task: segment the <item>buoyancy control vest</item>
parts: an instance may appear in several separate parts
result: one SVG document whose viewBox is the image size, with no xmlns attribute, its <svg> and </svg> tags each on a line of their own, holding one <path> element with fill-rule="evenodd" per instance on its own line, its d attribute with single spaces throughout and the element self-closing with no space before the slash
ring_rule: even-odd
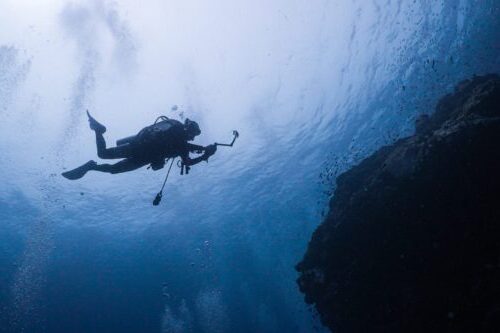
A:
<svg viewBox="0 0 500 333">
<path fill-rule="evenodd" d="M 142 145 L 144 144 L 147 145 L 166 142 L 170 140 L 178 139 L 179 135 L 182 133 L 183 127 L 182 123 L 176 120 L 169 118 L 165 116 L 159 116 L 155 122 L 155 123 L 140 130 L 138 134 L 121 139 L 116 141 L 116 145 L 119 146 L 127 144 Z"/>
<path fill-rule="evenodd" d="M 147 145 L 164 144 L 168 142 L 182 140 L 183 127 L 182 123 L 176 120 L 168 118 L 164 116 L 162 118 L 158 118 L 154 124 L 146 127 L 141 130 L 136 136 L 136 140 L 138 144 L 143 145 Z M 157 120 L 161 119 L 160 121 Z"/>
<path fill-rule="evenodd" d="M 144 159 L 171 157 L 168 155 L 175 155 L 180 146 L 184 141 L 184 127 L 182 123 L 178 121 L 165 116 L 161 116 L 156 119 L 155 123 L 142 129 L 138 134 L 118 140 L 116 141 L 117 146 L 126 145 L 130 145 L 133 150 L 136 157 Z"/>
</svg>

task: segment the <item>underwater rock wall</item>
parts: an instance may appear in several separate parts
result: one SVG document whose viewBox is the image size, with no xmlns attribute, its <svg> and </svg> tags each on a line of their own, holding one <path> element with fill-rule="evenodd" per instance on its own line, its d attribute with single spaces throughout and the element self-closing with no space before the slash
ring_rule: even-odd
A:
<svg viewBox="0 0 500 333">
<path fill-rule="evenodd" d="M 492 74 L 467 80 L 457 85 L 455 91 L 440 100 L 432 116 L 422 116 L 416 121 L 416 134 L 382 148 L 356 166 L 338 177 L 336 190 L 330 204 L 330 213 L 314 233 L 303 260 L 296 267 L 300 274 L 298 283 L 307 303 L 314 304 L 324 324 L 336 332 L 500 332 L 500 77 Z"/>
</svg>

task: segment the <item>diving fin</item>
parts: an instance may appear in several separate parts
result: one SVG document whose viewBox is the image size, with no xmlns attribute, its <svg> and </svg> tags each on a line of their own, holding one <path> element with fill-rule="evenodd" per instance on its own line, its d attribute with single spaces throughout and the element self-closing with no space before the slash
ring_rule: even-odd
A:
<svg viewBox="0 0 500 333">
<path fill-rule="evenodd" d="M 69 171 L 62 173 L 63 174 L 61 175 L 70 180 L 74 180 L 82 178 L 87 172 L 93 169 L 97 164 L 95 161 L 91 160 L 81 166 Z"/>
<path fill-rule="evenodd" d="M 88 110 L 87 109 L 87 114 L 90 128 L 96 132 L 102 134 L 106 132 L 106 127 L 98 122 L 96 119 L 91 116 Z"/>
</svg>

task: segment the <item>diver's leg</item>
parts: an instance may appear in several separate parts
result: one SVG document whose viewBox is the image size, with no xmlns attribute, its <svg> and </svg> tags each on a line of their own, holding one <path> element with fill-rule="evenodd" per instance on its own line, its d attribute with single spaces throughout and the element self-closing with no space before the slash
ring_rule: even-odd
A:
<svg viewBox="0 0 500 333">
<path fill-rule="evenodd" d="M 103 164 L 99 165 L 93 160 L 89 161 L 81 166 L 63 173 L 62 174 L 66 179 L 74 180 L 82 178 L 87 172 L 92 170 L 97 171 L 109 173 L 113 174 L 126 172 L 134 170 L 139 168 L 149 163 L 146 162 L 141 162 L 131 159 L 125 159 L 123 160 L 111 165 L 109 164 Z"/>
<path fill-rule="evenodd" d="M 93 166 L 91 169 L 92 170 L 109 173 L 114 174 L 126 172 L 135 170 L 146 165 L 148 162 L 141 162 L 131 159 L 127 158 L 114 164 L 102 164 Z"/>
<path fill-rule="evenodd" d="M 100 158 L 105 159 L 111 159 L 124 158 L 128 157 L 127 155 L 128 151 L 128 147 L 123 146 L 110 148 L 106 148 L 106 143 L 103 135 L 106 131 L 106 127 L 93 118 L 87 110 L 88 119 L 90 128 L 95 132 L 96 138 L 97 154 Z"/>
<path fill-rule="evenodd" d="M 106 143 L 102 133 L 95 130 L 96 138 L 97 154 L 99 158 L 104 159 L 110 159 L 125 158 L 129 157 L 129 145 L 124 145 L 110 148 L 106 148 Z"/>
</svg>

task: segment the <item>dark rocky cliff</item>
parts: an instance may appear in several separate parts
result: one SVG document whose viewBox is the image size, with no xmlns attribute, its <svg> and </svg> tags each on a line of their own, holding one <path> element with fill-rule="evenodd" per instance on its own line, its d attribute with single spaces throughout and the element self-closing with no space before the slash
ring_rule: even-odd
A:
<svg viewBox="0 0 500 333">
<path fill-rule="evenodd" d="M 307 302 L 315 305 L 324 324 L 336 332 L 500 332 L 500 76 L 488 75 L 461 82 L 452 94 L 446 96 L 439 102 L 433 115 L 420 117 L 416 125 L 416 134 L 381 149 L 347 172 L 338 177 L 334 196 L 330 203 L 330 213 L 314 233 L 302 262 L 296 266 L 300 274 L 298 284 Z"/>
</svg>

